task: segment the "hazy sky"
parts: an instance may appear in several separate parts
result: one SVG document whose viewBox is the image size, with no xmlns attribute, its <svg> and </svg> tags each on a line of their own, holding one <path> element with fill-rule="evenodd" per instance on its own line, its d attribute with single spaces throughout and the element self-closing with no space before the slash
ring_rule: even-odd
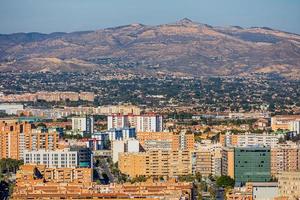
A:
<svg viewBox="0 0 300 200">
<path fill-rule="evenodd" d="M 68 32 L 84 30 L 92 30 L 120 25 L 135 23 L 140 23 L 153 25 L 173 22 L 186 17 L 196 21 L 212 25 L 224 26 L 233 25 L 238 25 L 243 27 L 260 26 L 264 26 L 296 33 L 300 33 L 300 0 L 0 0 L 0 33 L 25 32 L 42 32 L 47 33 L 52 32 L 63 31 Z"/>
</svg>

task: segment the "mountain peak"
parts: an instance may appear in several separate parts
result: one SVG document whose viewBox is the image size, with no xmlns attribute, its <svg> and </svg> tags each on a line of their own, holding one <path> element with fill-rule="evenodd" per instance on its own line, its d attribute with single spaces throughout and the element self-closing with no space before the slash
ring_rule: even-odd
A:
<svg viewBox="0 0 300 200">
<path fill-rule="evenodd" d="M 184 18 L 180 20 L 176 23 L 181 24 L 193 24 L 196 23 L 191 20 L 192 19 L 187 18 Z"/>
</svg>

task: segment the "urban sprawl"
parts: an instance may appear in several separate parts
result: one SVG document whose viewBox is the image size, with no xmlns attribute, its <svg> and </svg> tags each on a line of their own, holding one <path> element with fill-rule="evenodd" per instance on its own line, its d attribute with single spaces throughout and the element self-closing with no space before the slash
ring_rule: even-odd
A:
<svg viewBox="0 0 300 200">
<path fill-rule="evenodd" d="M 119 80 L 104 80 L 101 92 L 93 89 L 83 91 L 75 89 L 79 85 L 70 83 L 65 85 L 68 90 L 61 91 L 60 86 L 49 90 L 48 85 L 34 85 L 42 80 L 31 74 L 32 90 L 12 84 L 6 85 L 3 77 L 0 98 L 0 181 L 0 200 L 9 198 L 14 200 L 29 199 L 129 199 L 136 198 L 148 200 L 157 199 L 177 200 L 212 199 L 243 200 L 292 200 L 300 198 L 300 106 L 298 82 L 280 83 L 286 85 L 286 90 L 272 84 L 274 77 L 257 78 L 255 89 L 247 87 L 242 91 L 231 90 L 235 84 L 246 84 L 250 79 L 219 78 L 203 80 L 181 79 L 170 84 L 174 78 L 159 80 L 158 92 L 151 87 L 145 86 L 146 94 L 136 88 L 145 83 L 143 79 L 135 80 L 133 75 L 129 77 L 135 84 L 126 86 L 134 89 L 130 94 L 120 88 L 129 81 L 122 76 Z M 115 102 L 120 96 L 114 96 L 112 91 L 120 91 L 127 100 Z M 119 82 L 109 88 L 105 88 L 107 81 Z M 271 97 L 265 95 L 269 87 L 273 87 Z M 111 96 L 101 95 L 110 90 Z M 45 77 L 51 79 L 52 74 L 44 74 Z M 175 89 L 186 93 L 172 93 Z M 17 80 L 22 80 L 22 75 L 17 75 Z M 191 87 L 204 89 L 199 92 Z M 230 86 L 227 92 L 223 86 Z M 49 87 L 54 87 L 49 80 Z M 291 92 L 290 96 L 283 95 Z M 140 99 L 147 99 L 143 103 Z M 65 81 L 71 78 L 66 76 Z M 135 100 L 130 101 L 129 96 Z"/>
</svg>

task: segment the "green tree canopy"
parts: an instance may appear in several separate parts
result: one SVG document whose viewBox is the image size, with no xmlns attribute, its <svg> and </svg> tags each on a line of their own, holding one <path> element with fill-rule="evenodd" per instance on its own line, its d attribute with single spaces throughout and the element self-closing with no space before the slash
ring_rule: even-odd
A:
<svg viewBox="0 0 300 200">
<path fill-rule="evenodd" d="M 218 187 L 222 187 L 224 188 L 229 187 L 233 187 L 235 183 L 234 179 L 230 178 L 232 177 L 226 176 L 221 176 L 217 179 L 216 183 Z"/>
</svg>

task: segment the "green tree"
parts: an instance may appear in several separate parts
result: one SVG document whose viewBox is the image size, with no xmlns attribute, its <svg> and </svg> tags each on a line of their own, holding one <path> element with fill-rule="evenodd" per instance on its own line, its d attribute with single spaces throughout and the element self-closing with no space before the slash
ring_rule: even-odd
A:
<svg viewBox="0 0 300 200">
<path fill-rule="evenodd" d="M 224 187 L 222 188 L 230 187 L 232 188 L 233 187 L 235 183 L 234 179 L 230 178 L 232 177 L 226 176 L 221 176 L 217 179 L 216 183 L 218 187 Z"/>
</svg>

